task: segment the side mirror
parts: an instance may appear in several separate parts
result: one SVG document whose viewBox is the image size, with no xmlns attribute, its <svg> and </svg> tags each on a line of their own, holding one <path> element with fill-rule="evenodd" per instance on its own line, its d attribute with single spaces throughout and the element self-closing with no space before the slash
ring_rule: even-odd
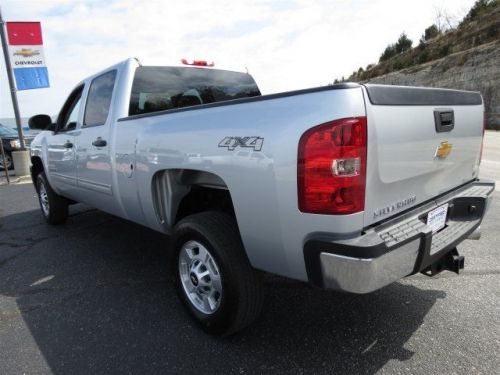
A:
<svg viewBox="0 0 500 375">
<path fill-rule="evenodd" d="M 28 122 L 29 126 L 30 129 L 35 130 L 48 130 L 52 125 L 52 120 L 50 116 L 44 114 L 40 114 L 34 116 L 30 118 Z"/>
</svg>

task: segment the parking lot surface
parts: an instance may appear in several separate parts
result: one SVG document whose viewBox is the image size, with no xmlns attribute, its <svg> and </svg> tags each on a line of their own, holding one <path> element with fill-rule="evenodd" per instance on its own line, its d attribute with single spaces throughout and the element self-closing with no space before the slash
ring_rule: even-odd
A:
<svg viewBox="0 0 500 375">
<path fill-rule="evenodd" d="M 226 339 L 208 337 L 193 324 L 178 301 L 170 279 L 167 237 L 140 226 L 81 205 L 71 206 L 69 221 L 64 226 L 50 227 L 45 224 L 39 210 L 33 187 L 29 184 L 0 186 L 0 374 L 135 373 L 389 373 L 428 374 L 432 373 L 493 374 L 500 368 L 500 262 L 498 258 L 500 203 L 497 192 L 489 213 L 483 224 L 483 238 L 479 241 L 466 241 L 459 248 L 466 260 L 466 270 L 459 276 L 447 271 L 434 278 L 416 275 L 369 295 L 349 295 L 315 289 L 303 283 L 270 276 L 266 278 L 266 302 L 260 319 L 240 334 Z"/>
<path fill-rule="evenodd" d="M 496 189 L 500 191 L 500 131 L 486 131 L 484 139 L 484 145 L 481 164 L 480 169 L 480 175 L 486 178 L 492 179 L 497 181 Z"/>
</svg>

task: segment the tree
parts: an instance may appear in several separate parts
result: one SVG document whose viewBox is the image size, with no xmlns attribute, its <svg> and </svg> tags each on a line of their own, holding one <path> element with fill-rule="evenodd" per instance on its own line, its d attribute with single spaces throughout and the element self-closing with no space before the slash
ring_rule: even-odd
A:
<svg viewBox="0 0 500 375">
<path fill-rule="evenodd" d="M 460 25 L 462 25 L 471 21 L 478 17 L 481 14 L 486 11 L 490 8 L 495 8 L 493 7 L 498 6 L 499 1 L 497 0 L 476 0 L 476 1 L 472 7 L 464 18 L 461 22 Z"/>
<path fill-rule="evenodd" d="M 408 38 L 406 34 L 403 32 L 398 39 L 397 43 L 388 45 L 380 57 L 379 62 L 386 61 L 395 56 L 410 49 L 412 45 L 412 40 Z"/>
<path fill-rule="evenodd" d="M 441 34 L 440 29 L 439 31 L 438 27 L 434 24 L 425 29 L 424 34 L 424 40 L 427 41 L 436 37 Z"/>
<path fill-rule="evenodd" d="M 441 32 L 446 32 L 451 29 L 453 29 L 457 26 L 458 22 L 455 16 L 445 9 L 441 7 L 434 7 L 435 13 L 435 21 L 434 23 L 441 34 Z M 478 0 L 481 1 L 483 0 Z"/>
<path fill-rule="evenodd" d="M 400 36 L 397 42 L 394 46 L 396 53 L 400 53 L 404 52 L 412 47 L 412 40 L 408 38 L 406 34 L 403 32 Z"/>
<path fill-rule="evenodd" d="M 380 57 L 379 62 L 383 62 L 388 60 L 393 57 L 397 54 L 395 47 L 392 43 L 391 45 L 388 45 Z"/>
<path fill-rule="evenodd" d="M 424 33 L 421 37 L 419 43 L 419 47 L 421 48 L 425 47 L 425 44 L 430 40 L 440 35 L 442 33 L 441 32 L 438 27 L 434 24 L 425 29 Z"/>
</svg>

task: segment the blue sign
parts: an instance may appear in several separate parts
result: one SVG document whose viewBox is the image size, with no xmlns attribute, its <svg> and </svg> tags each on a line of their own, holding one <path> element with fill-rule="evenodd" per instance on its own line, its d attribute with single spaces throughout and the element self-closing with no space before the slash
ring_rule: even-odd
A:
<svg viewBox="0 0 500 375">
<path fill-rule="evenodd" d="M 18 90 L 27 90 L 32 89 L 45 88 L 49 87 L 48 71 L 46 67 L 35 67 L 31 68 L 14 68 L 13 70 L 16 81 L 16 86 Z"/>
</svg>

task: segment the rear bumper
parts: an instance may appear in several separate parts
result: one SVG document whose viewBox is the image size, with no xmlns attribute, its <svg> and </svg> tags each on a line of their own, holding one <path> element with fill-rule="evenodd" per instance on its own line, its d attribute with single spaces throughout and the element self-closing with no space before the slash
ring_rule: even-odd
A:
<svg viewBox="0 0 500 375">
<path fill-rule="evenodd" d="M 406 276 L 422 271 L 445 255 L 473 233 L 478 228 L 491 201 L 495 185 L 493 181 L 477 180 L 434 200 L 370 229 L 358 237 L 345 240 L 332 240 L 325 236 L 321 236 L 308 240 L 304 247 L 304 254 L 309 281 L 321 287 L 355 293 L 368 293 L 383 287 Z M 434 234 L 426 224 L 426 216 L 429 211 L 446 203 L 449 204 L 446 227 Z"/>
</svg>

